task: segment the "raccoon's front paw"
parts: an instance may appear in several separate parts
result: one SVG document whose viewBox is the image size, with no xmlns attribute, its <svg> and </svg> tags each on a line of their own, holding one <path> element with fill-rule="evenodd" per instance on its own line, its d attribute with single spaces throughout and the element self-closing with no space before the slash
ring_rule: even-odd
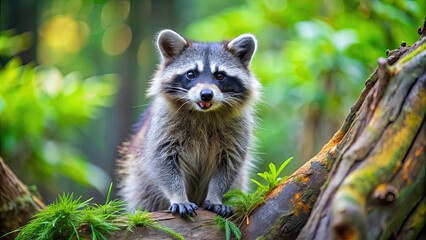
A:
<svg viewBox="0 0 426 240">
<path fill-rule="evenodd" d="M 214 212 L 219 215 L 223 217 L 228 217 L 232 215 L 232 208 L 229 206 L 222 204 L 214 204 L 210 202 L 212 201 L 206 200 L 205 200 L 202 205 L 204 209 Z"/>
<path fill-rule="evenodd" d="M 184 217 L 187 215 L 191 216 L 192 217 L 194 213 L 197 214 L 196 211 L 198 208 L 199 207 L 195 204 L 191 202 L 187 202 L 183 203 L 173 203 L 170 207 L 169 209 L 174 216 L 177 212 L 178 213 L 183 217 Z"/>
</svg>

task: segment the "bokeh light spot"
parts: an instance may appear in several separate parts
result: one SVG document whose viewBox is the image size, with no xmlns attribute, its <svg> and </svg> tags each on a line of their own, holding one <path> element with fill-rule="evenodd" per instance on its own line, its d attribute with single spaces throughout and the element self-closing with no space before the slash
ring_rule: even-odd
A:
<svg viewBox="0 0 426 240">
<path fill-rule="evenodd" d="M 280 12 L 286 10 L 287 8 L 288 3 L 287 0 L 265 0 L 264 3 L 268 10 L 272 12 Z"/>
<path fill-rule="evenodd" d="M 106 30 L 103 36 L 102 42 L 103 50 L 109 55 L 118 55 L 124 52 L 128 47 L 129 46 L 132 39 L 132 33 L 131 29 L 128 25 L 124 24 L 118 24 L 110 27 Z"/>
<path fill-rule="evenodd" d="M 39 32 L 41 37 L 41 41 L 46 43 L 48 46 L 54 50 L 67 53 L 74 53 L 79 51 L 85 44 L 87 40 L 89 33 L 89 28 L 85 22 L 81 22 L 77 21 L 72 17 L 67 15 L 59 15 L 51 18 L 42 24 Z"/>
<path fill-rule="evenodd" d="M 115 23 L 119 23 L 125 20 L 128 16 L 130 12 L 130 3 L 131 2 L 122 0 L 120 1 L 110 1 L 106 2 L 102 9 L 101 16 L 101 23 L 102 27 L 106 28 L 110 25 Z"/>
<path fill-rule="evenodd" d="M 142 67 L 148 65 L 152 54 L 151 52 L 152 42 L 151 38 L 145 38 L 140 44 L 138 49 L 137 56 L 137 61 L 139 65 L 140 66 Z"/>
</svg>

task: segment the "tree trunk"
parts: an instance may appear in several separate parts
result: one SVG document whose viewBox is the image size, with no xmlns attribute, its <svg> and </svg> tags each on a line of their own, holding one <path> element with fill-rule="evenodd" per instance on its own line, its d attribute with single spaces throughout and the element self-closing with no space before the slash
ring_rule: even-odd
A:
<svg viewBox="0 0 426 240">
<path fill-rule="evenodd" d="M 426 35 L 424 31 L 421 39 L 411 48 L 391 68 L 385 59 L 380 59 L 377 73 L 378 79 L 363 103 L 350 129 L 345 137 L 346 141 L 339 144 L 334 152 L 333 167 L 325 187 L 322 191 L 307 223 L 297 238 L 301 239 L 379 239 L 400 238 L 404 236 L 417 237 L 424 224 L 424 219 L 420 218 L 418 222 L 414 223 L 410 219 L 425 213 L 424 189 L 425 179 L 425 123 L 426 99 Z M 404 51 L 405 47 L 401 47 L 398 51 Z"/>
<path fill-rule="evenodd" d="M 418 217 L 425 213 L 424 197 L 425 169 L 425 139 L 424 135 L 426 62 L 426 32 L 422 30 L 422 36 L 411 48 L 404 45 L 392 52 L 388 59 L 380 59 L 378 69 L 367 79 L 365 88 L 353 106 L 343 125 L 318 154 L 293 174 L 290 178 L 275 189 L 268 197 L 264 205 L 260 206 L 251 216 L 251 224 L 244 229 L 246 239 L 253 239 L 261 235 L 268 239 L 342 239 L 389 238 L 403 234 L 417 236 L 425 221 Z"/>
<path fill-rule="evenodd" d="M 33 215 L 45 207 L 43 203 L 40 199 L 37 194 L 30 192 L 26 186 L 20 181 L 12 171 L 4 162 L 0 156 L 0 229 L 0 237 L 7 233 L 17 229 L 28 222 Z M 8 235 L 3 239 L 14 239 L 17 233 Z"/>
<path fill-rule="evenodd" d="M 406 239 L 419 239 L 425 236 L 424 230 L 426 206 L 425 193 L 425 153 L 426 141 L 425 137 L 426 87 L 426 18 L 424 27 L 418 30 L 422 37 L 411 47 L 406 47 L 404 43 L 396 51 L 391 51 L 387 59 L 379 59 L 379 67 L 366 81 L 365 88 L 353 106 L 343 125 L 319 153 L 271 192 L 266 198 L 264 204 L 257 207 L 250 217 L 250 224 L 242 227 L 243 236 L 247 239 L 297 239 L 387 239 L 391 238 Z M 224 239 L 224 233 L 216 228 L 212 213 L 200 210 L 193 223 L 163 212 L 152 213 L 151 216 L 161 224 L 175 230 L 188 239 Z M 163 239 L 171 236 L 156 230 L 139 227 L 130 232 L 122 231 L 115 233 L 115 239 L 136 239 L 142 237 L 152 239 Z"/>
</svg>

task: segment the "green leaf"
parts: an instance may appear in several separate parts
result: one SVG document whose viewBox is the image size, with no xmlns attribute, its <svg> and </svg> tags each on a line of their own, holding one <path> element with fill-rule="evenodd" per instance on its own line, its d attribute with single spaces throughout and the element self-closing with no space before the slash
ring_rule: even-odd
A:
<svg viewBox="0 0 426 240">
<path fill-rule="evenodd" d="M 277 175 L 279 175 L 291 161 L 292 161 L 293 157 L 291 157 L 289 158 L 282 163 L 277 172 Z"/>
<path fill-rule="evenodd" d="M 242 236 L 242 234 L 240 230 L 231 220 L 224 218 L 220 216 L 216 216 L 215 219 L 218 228 L 222 230 L 225 230 L 225 238 L 226 240 L 230 240 L 231 238 L 231 234 L 234 235 L 237 240 L 240 240 Z"/>
<path fill-rule="evenodd" d="M 254 179 L 250 179 L 251 181 L 257 185 L 259 186 L 257 187 L 262 187 L 263 185 L 261 183 Z"/>
<path fill-rule="evenodd" d="M 272 163 L 269 164 L 270 173 L 272 176 L 276 176 L 276 168 L 274 164 Z"/>
<path fill-rule="evenodd" d="M 108 204 L 110 200 L 110 196 L 112 191 L 112 187 L 113 183 L 111 182 L 108 190 L 107 197 L 106 196 L 105 204 Z"/>
</svg>

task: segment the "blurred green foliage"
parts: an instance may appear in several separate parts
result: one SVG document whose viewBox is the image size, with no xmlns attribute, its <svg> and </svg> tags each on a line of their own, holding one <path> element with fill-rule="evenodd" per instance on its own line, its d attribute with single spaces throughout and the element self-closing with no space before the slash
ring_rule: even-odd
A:
<svg viewBox="0 0 426 240">
<path fill-rule="evenodd" d="M 385 54 L 386 49 L 398 48 L 400 41 L 415 42 L 418 37 L 416 29 L 422 22 L 425 12 L 425 1 L 395 1 L 391 0 L 375 1 L 357 1 L 327 0 L 320 1 L 302 0 L 297 1 L 283 0 L 271 0 L 259 1 L 249 0 L 242 4 L 225 10 L 191 23 L 186 29 L 187 35 L 193 39 L 206 40 L 220 40 L 224 38 L 232 38 L 241 33 L 248 32 L 255 34 L 258 39 L 259 46 L 251 68 L 263 84 L 263 101 L 259 107 L 260 127 L 256 135 L 259 140 L 260 170 L 266 169 L 269 162 L 278 162 L 287 157 L 295 156 L 297 160 L 292 162 L 291 171 L 302 164 L 316 153 L 340 126 L 363 87 L 363 83 L 376 66 L 375 61 Z"/>
<path fill-rule="evenodd" d="M 28 32 L 17 35 L 14 35 L 13 31 L 9 30 L 10 31 L 5 31 L 0 34 L 0 57 L 14 56 L 23 51 L 23 50 L 27 50 L 31 45 L 31 36 Z"/>
<path fill-rule="evenodd" d="M 108 107 L 111 103 L 111 97 L 116 91 L 117 80 L 115 75 L 111 74 L 96 76 L 84 79 L 76 72 L 72 72 L 64 76 L 56 67 L 35 67 L 31 64 L 23 65 L 17 56 L 8 61 L 6 65 L 0 70 L 0 124 L 1 128 L 0 141 L 1 156 L 14 164 L 18 175 L 29 182 L 41 184 L 45 186 L 54 186 L 52 180 L 60 176 L 65 176 L 81 184 L 88 185 L 104 191 L 111 179 L 102 169 L 90 163 L 84 155 L 70 143 L 75 137 L 79 127 L 83 126 L 92 119 L 98 116 L 100 107 Z M 17 35 L 8 39 L 7 34 L 1 34 L 0 49 L 4 49 L 4 42 L 13 41 L 23 36 Z"/>
<path fill-rule="evenodd" d="M 130 1 L 82 0 L 76 0 L 72 1 L 64 0 L 41 1 L 38 28 L 37 60 L 40 64 L 49 65 L 54 65 L 63 72 L 67 72 L 77 69 L 85 77 L 96 75 L 100 72 L 106 72 L 111 71 L 111 67 L 116 63 L 113 57 L 122 54 L 128 47 L 132 39 L 132 34 L 130 28 L 126 22 L 130 11 Z"/>
</svg>

